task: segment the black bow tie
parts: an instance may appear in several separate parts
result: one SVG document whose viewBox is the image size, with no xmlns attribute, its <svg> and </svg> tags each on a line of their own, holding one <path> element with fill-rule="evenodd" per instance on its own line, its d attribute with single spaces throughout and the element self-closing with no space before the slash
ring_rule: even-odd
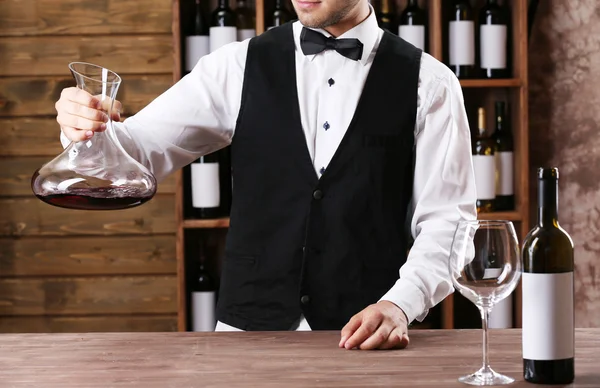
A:
<svg viewBox="0 0 600 388">
<path fill-rule="evenodd" d="M 352 38 L 336 39 L 331 37 L 327 37 L 316 31 L 303 27 L 300 39 L 301 48 L 304 54 L 307 55 L 317 54 L 327 49 L 333 49 L 342 55 L 353 60 L 358 60 L 362 57 L 363 45 L 358 39 Z"/>
</svg>

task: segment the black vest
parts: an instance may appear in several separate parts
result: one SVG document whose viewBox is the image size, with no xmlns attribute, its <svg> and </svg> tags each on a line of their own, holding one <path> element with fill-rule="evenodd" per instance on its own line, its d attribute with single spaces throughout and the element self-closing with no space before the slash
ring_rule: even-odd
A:
<svg viewBox="0 0 600 388">
<path fill-rule="evenodd" d="M 248 48 L 240 113 L 231 147 L 233 179 L 233 198 L 216 317 L 225 323 L 244 330 L 289 330 L 303 313 L 313 330 L 337 330 L 342 328 L 352 316 L 370 304 L 377 302 L 397 281 L 399 269 L 406 261 L 408 235 L 405 222 L 413 183 L 414 132 L 421 51 L 396 36 L 385 32 L 370 71 L 354 116 L 340 145 L 323 175 L 319 179 L 309 155 L 300 117 L 295 68 L 295 47 L 291 22 L 252 39 Z"/>
</svg>

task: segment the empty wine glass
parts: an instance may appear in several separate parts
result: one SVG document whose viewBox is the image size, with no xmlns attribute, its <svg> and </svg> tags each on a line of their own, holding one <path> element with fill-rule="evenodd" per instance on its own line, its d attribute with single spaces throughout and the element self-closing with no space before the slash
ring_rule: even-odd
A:
<svg viewBox="0 0 600 388">
<path fill-rule="evenodd" d="M 521 262 L 517 237 L 512 222 L 508 221 L 488 221 L 475 220 L 458 222 L 451 249 L 449 261 L 449 271 L 455 288 L 464 296 L 476 305 L 480 311 L 482 319 L 483 337 L 483 367 L 472 374 L 460 377 L 459 381 L 468 384 L 481 386 L 506 384 L 513 383 L 514 379 L 496 372 L 489 366 L 488 349 L 488 321 L 490 312 L 495 304 L 509 296 L 517 285 L 521 272 Z"/>
</svg>

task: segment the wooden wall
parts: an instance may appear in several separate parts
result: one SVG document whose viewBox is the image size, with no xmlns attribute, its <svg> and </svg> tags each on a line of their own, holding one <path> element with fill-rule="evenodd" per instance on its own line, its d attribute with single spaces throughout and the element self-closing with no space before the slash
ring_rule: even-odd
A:
<svg viewBox="0 0 600 388">
<path fill-rule="evenodd" d="M 35 198 L 30 190 L 30 178 L 36 169 L 62 152 L 54 105 L 63 87 L 75 85 L 66 65 L 72 61 L 86 61 L 102 65 L 120 74 L 123 80 L 118 96 L 123 103 L 125 116 L 134 113 L 170 86 L 173 78 L 173 46 L 171 30 L 171 0 L 22 0 L 18 1 L 0 1 L 0 140 L 0 332 L 176 331 L 176 287 L 174 179 L 170 179 L 159 187 L 159 194 L 144 206 L 124 211 L 90 212 L 59 209 L 45 204 Z"/>
<path fill-rule="evenodd" d="M 600 2 L 596 0 L 549 0 L 540 2 L 530 42 L 530 78 L 531 157 L 532 177 L 536 177 L 534 169 L 540 166 L 555 166 L 559 168 L 560 178 L 559 216 L 561 224 L 573 239 L 575 247 L 575 306 L 577 327 L 600 327 L 600 169 L 600 108 Z M 537 194 L 536 184 L 532 184 L 531 198 L 535 199 Z M 532 220 L 536 219 L 535 209 L 532 209 Z M 536 206 L 534 199 L 531 205 Z"/>
</svg>

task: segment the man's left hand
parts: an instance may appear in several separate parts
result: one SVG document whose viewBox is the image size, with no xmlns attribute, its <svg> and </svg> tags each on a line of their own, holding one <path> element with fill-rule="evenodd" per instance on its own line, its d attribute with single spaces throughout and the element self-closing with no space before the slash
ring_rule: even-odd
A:
<svg viewBox="0 0 600 388">
<path fill-rule="evenodd" d="M 339 347 L 349 349 L 358 348 L 363 350 L 380 349 L 405 348 L 409 343 L 406 315 L 398 306 L 391 302 L 387 301 L 381 301 L 369 306 L 352 317 L 349 322 L 345 325 L 341 332 L 341 339 Z"/>
</svg>

